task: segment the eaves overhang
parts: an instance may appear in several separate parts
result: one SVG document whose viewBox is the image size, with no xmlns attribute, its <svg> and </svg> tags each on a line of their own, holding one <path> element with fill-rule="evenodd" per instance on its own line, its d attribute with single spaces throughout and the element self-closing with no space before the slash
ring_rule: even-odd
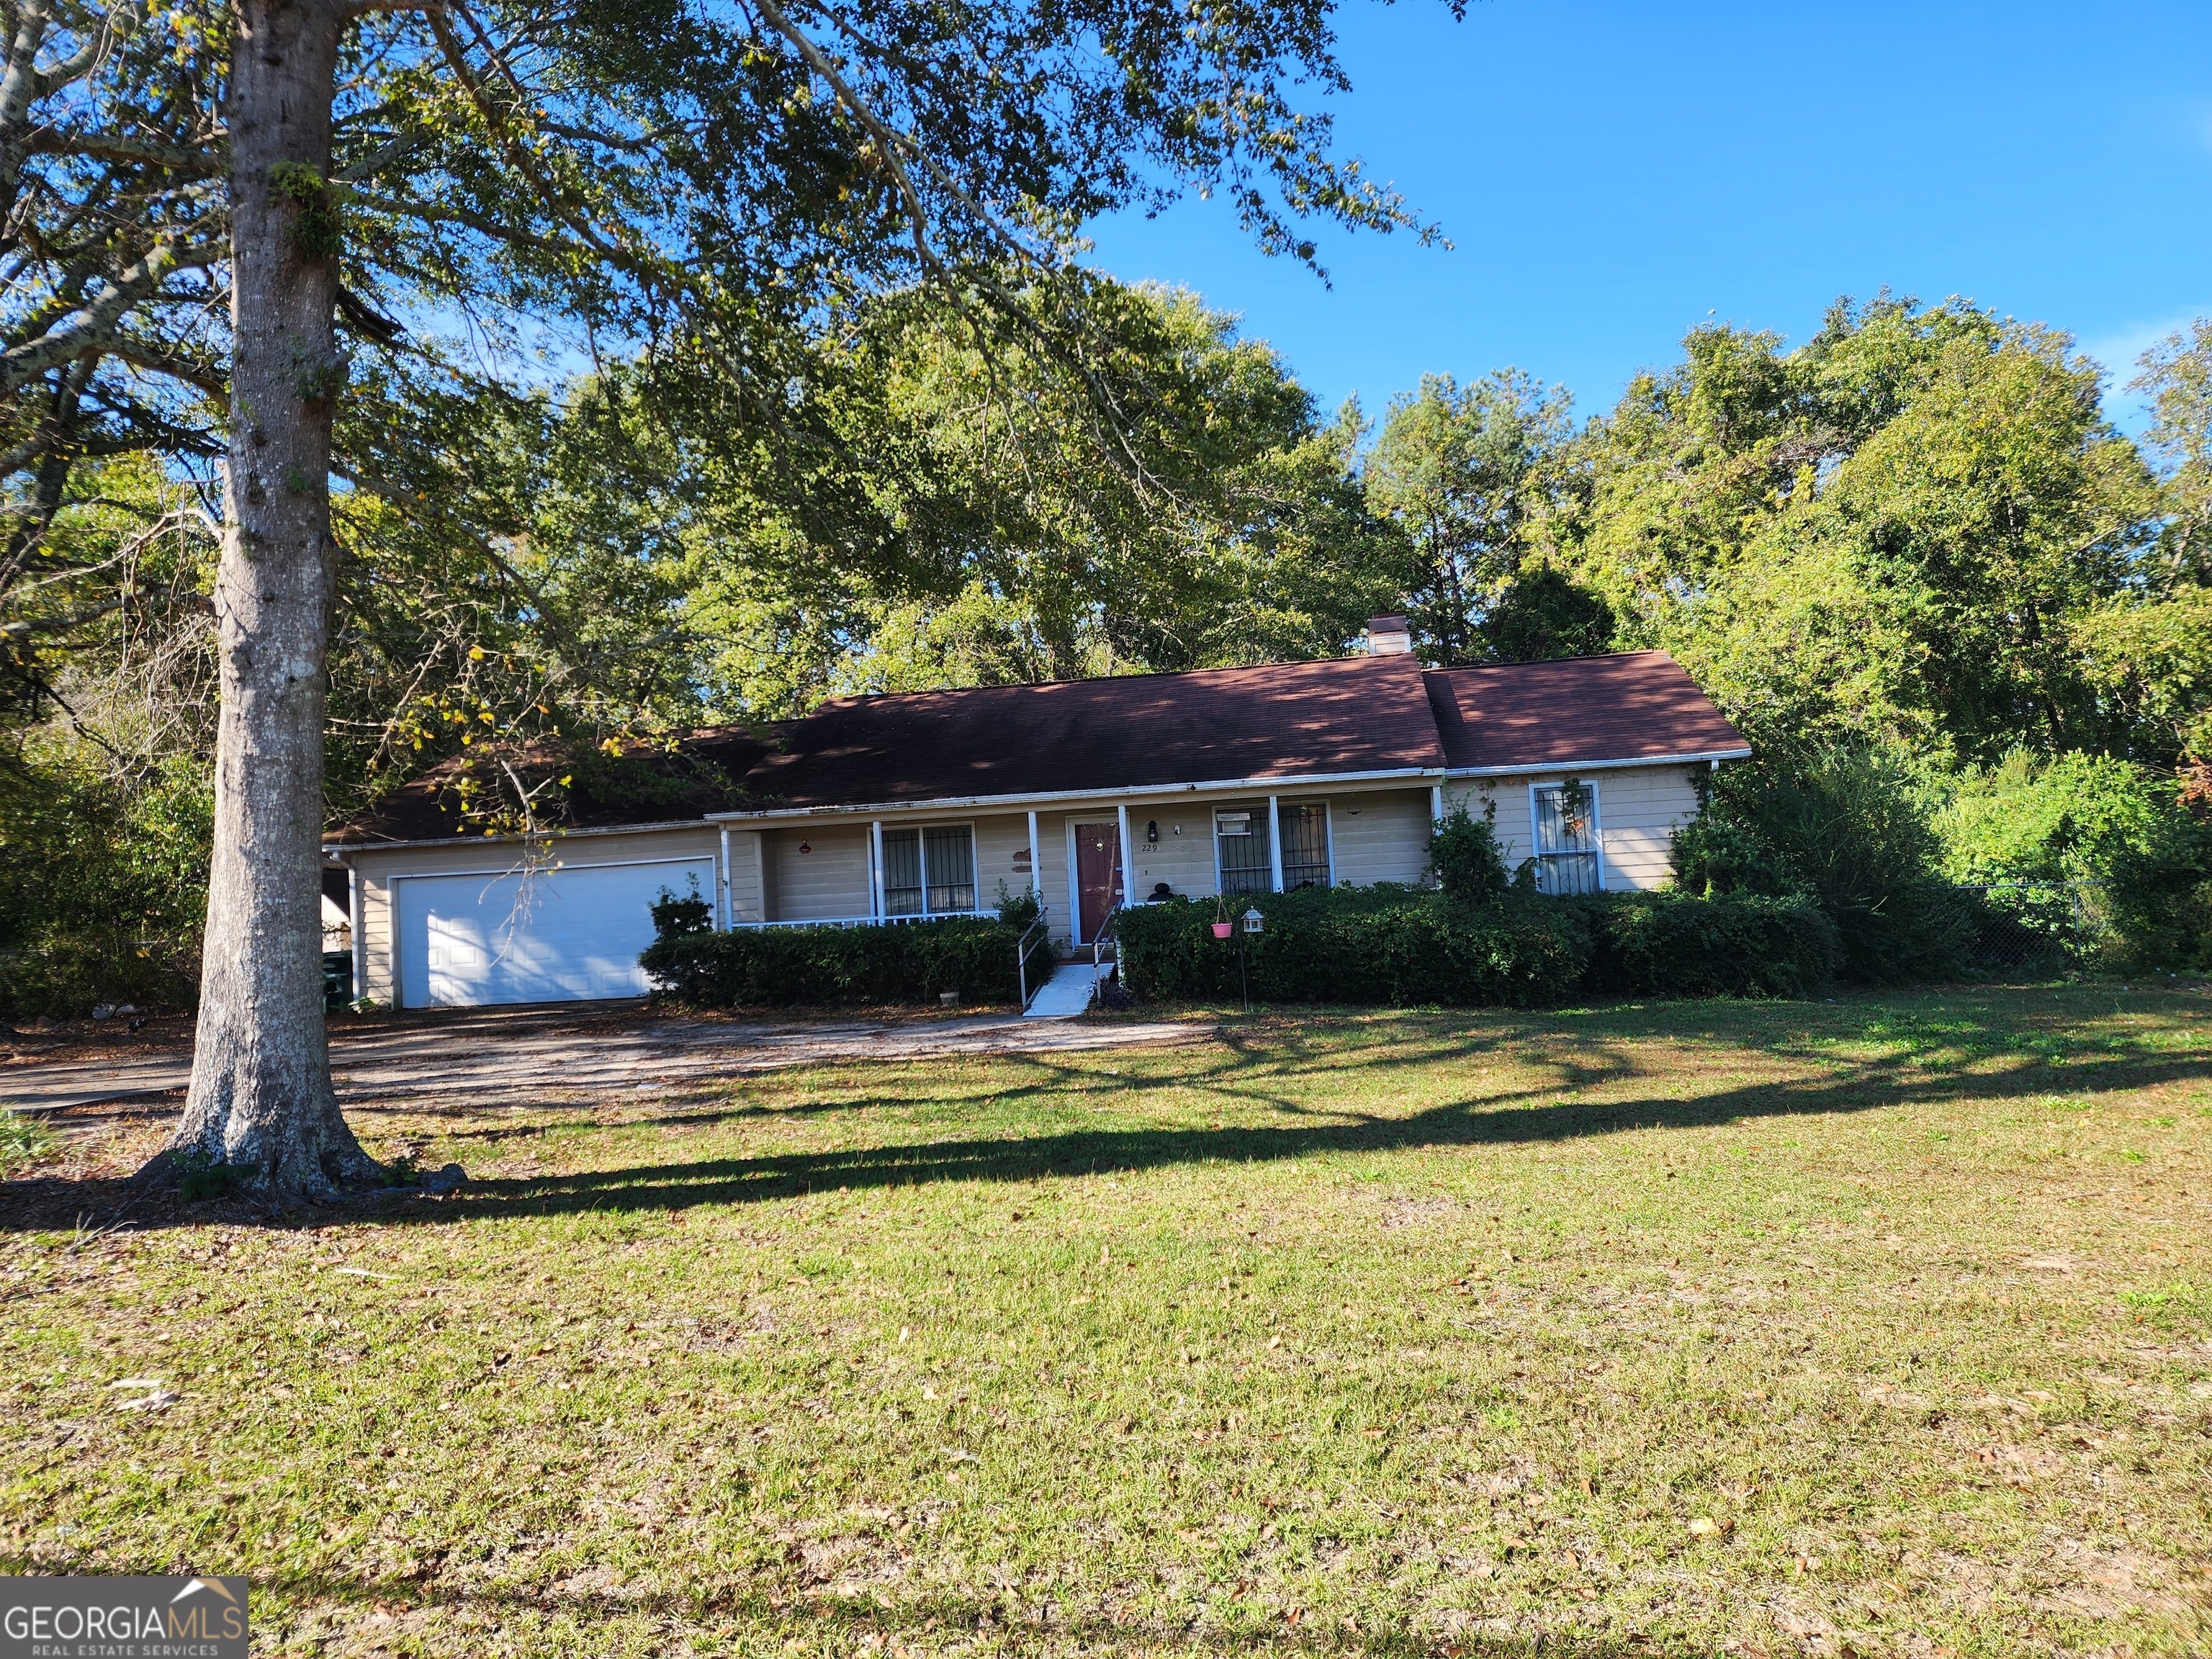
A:
<svg viewBox="0 0 2212 1659">
<path fill-rule="evenodd" d="M 1748 758 L 1753 751 L 1747 745 L 1725 749 L 1625 758 L 1554 760 L 1475 768 L 1445 768 L 1444 775 L 1452 779 L 1513 775 L 1564 771 L 1583 771 L 1656 766 L 1680 765 Z"/>
<path fill-rule="evenodd" d="M 1161 784 L 1138 784 L 1078 790 L 930 798 L 907 800 L 747 810 L 708 814 L 708 821 L 721 823 L 880 815 L 891 812 L 995 808 L 1018 810 L 1057 804 L 1214 793 L 1279 794 L 1288 790 L 1364 783 L 1440 780 L 1447 775 L 1442 767 L 1413 767 L 1376 770 L 1237 778 Z"/>
</svg>

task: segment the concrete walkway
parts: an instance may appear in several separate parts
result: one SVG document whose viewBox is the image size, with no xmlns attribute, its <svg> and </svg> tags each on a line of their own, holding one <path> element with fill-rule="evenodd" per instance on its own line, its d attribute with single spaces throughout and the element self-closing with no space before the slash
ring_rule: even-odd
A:
<svg viewBox="0 0 2212 1659">
<path fill-rule="evenodd" d="M 941 1019 L 754 1022 L 646 1017 L 634 1008 L 572 1005 L 484 1011 L 332 1034 L 333 1074 L 340 1103 L 369 1103 L 462 1093 L 478 1102 L 559 1090 L 639 1088 L 814 1064 L 863 1060 L 918 1060 L 973 1054 L 1074 1053 L 1141 1045 L 1181 1045 L 1212 1040 L 1212 1025 L 1164 1022 L 1099 1024 L 993 1013 Z M 141 1058 L 0 1069 L 0 1104 L 39 1112 L 184 1089 L 189 1079 L 191 1051 L 180 1048 Z"/>
<path fill-rule="evenodd" d="M 1060 964 L 1048 981 L 1040 988 L 1023 1017 L 1030 1020 L 1062 1020 L 1075 1018 L 1088 1011 L 1103 976 L 1113 972 L 1110 963 L 1102 969 L 1088 959 Z"/>
</svg>

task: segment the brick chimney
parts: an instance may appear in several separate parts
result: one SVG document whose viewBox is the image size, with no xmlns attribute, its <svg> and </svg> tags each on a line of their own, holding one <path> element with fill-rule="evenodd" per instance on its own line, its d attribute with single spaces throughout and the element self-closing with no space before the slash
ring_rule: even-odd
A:
<svg viewBox="0 0 2212 1659">
<path fill-rule="evenodd" d="M 1367 654 L 1381 656 L 1411 653 L 1413 646 L 1407 617 L 1401 613 L 1370 617 L 1366 629 Z"/>
</svg>

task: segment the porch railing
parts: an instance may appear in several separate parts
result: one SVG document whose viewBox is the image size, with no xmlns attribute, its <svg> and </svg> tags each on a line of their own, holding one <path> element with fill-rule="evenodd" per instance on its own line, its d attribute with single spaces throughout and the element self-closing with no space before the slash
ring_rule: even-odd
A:
<svg viewBox="0 0 2212 1659">
<path fill-rule="evenodd" d="M 1037 981 L 1036 989 L 1031 988 L 1030 975 L 1033 958 L 1041 952 L 1050 957 L 1052 950 L 1048 923 L 1049 908 L 1040 904 L 1038 914 L 1020 937 L 1017 945 L 1020 1006 L 1026 1012 L 1036 994 L 1051 976 L 1048 971 Z"/>
<path fill-rule="evenodd" d="M 1092 943 L 1094 986 L 1100 981 L 1106 961 L 1118 957 L 1115 925 L 1120 906 L 1108 911 Z"/>
<path fill-rule="evenodd" d="M 808 927 L 851 927 L 895 925 L 954 919 L 987 919 L 991 913 L 981 910 L 968 912 L 945 912 L 921 915 L 874 915 L 787 919 L 770 921 L 737 920 L 732 922 L 732 930 L 757 930 Z"/>
</svg>

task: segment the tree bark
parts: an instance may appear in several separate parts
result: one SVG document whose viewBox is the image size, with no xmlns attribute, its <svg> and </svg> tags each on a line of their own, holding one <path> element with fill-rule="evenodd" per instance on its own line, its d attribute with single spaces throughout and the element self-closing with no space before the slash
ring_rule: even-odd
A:
<svg viewBox="0 0 2212 1659">
<path fill-rule="evenodd" d="M 320 960 L 320 870 L 327 644 L 336 568 L 328 489 L 333 407 L 347 375 L 334 331 L 338 224 L 327 193 L 336 60 L 346 17 L 331 0 L 239 0 L 228 100 L 234 351 L 225 528 L 216 594 L 221 678 L 213 851 L 194 1068 L 185 1110 L 168 1151 L 204 1154 L 276 1202 L 322 1198 L 377 1172 L 337 1110 L 330 1076 Z"/>
</svg>

